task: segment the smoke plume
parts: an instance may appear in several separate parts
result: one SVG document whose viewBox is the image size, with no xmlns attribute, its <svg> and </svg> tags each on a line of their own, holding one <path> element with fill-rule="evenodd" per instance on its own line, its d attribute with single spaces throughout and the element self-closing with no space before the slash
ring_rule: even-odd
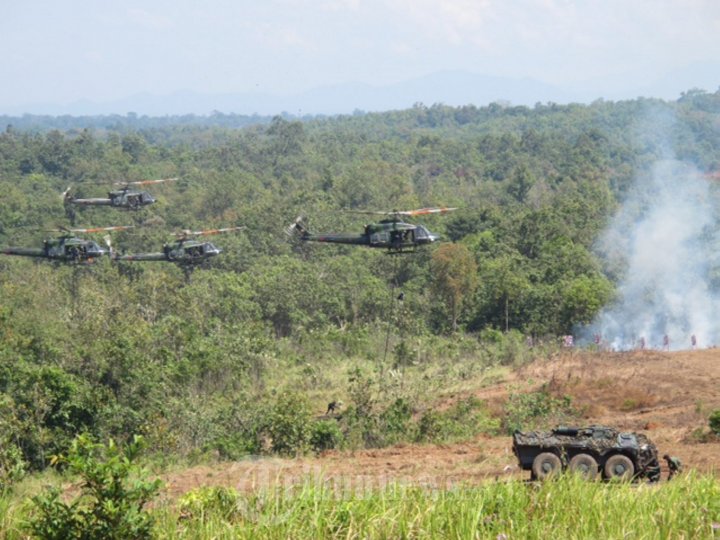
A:
<svg viewBox="0 0 720 540">
<path fill-rule="evenodd" d="M 642 347 L 660 349 L 667 345 L 670 350 L 690 349 L 693 335 L 699 348 L 720 344 L 720 274 L 718 256 L 720 252 L 720 235 L 717 224 L 719 206 L 710 181 L 689 164 L 673 160 L 664 160 L 656 163 L 649 175 L 639 178 L 608 229 L 598 243 L 598 250 L 602 256 L 609 274 L 620 279 L 615 301 L 603 309 L 591 326 L 581 332 L 582 341 L 598 340 L 615 350 L 625 350 Z"/>
</svg>

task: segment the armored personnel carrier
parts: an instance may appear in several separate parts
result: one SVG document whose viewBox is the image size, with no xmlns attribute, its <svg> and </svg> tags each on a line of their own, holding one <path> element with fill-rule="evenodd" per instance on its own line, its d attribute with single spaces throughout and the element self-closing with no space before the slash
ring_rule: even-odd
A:
<svg viewBox="0 0 720 540">
<path fill-rule="evenodd" d="M 548 432 L 515 432 L 513 436 L 513 451 L 517 458 L 522 469 L 531 471 L 531 479 L 542 480 L 566 470 L 574 471 L 589 479 L 595 479 L 600 473 L 604 479 L 617 479 L 621 480 L 644 479 L 654 482 L 660 480 L 660 471 L 657 448 L 645 435 L 637 433 L 622 432 L 610 427 L 596 425 L 584 428 L 558 427 Z"/>
</svg>

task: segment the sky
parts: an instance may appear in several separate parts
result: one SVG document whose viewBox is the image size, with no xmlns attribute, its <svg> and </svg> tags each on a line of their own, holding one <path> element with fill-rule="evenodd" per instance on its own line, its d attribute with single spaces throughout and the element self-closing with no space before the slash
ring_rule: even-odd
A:
<svg viewBox="0 0 720 540">
<path fill-rule="evenodd" d="M 447 70 L 518 79 L 526 78 L 561 87 L 597 85 L 599 96 L 608 85 L 634 87 L 688 67 L 720 60 L 720 1 L 714 0 L 164 0 L 3 0 L 0 21 L 0 112 L 37 103 L 69 103 L 81 100 L 108 102 L 141 93 L 161 95 L 187 91 L 209 94 L 250 93 L 290 95 L 325 86 L 355 83 L 384 86 Z M 720 69 L 716 83 L 709 75 L 692 85 L 714 93 L 720 86 Z"/>
</svg>

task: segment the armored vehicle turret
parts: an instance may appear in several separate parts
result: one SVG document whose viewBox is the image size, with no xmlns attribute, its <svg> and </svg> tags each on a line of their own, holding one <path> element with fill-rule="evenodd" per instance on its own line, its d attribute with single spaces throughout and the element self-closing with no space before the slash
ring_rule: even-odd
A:
<svg viewBox="0 0 720 540">
<path fill-rule="evenodd" d="M 531 479 L 545 479 L 566 470 L 574 471 L 589 479 L 595 479 L 600 473 L 604 479 L 630 480 L 643 478 L 653 482 L 660 480 L 660 471 L 657 448 L 645 435 L 631 432 L 622 432 L 610 427 L 595 425 L 586 428 L 558 427 L 548 432 L 515 432 L 513 436 L 513 451 L 517 458 L 522 469 L 531 471 Z"/>
</svg>

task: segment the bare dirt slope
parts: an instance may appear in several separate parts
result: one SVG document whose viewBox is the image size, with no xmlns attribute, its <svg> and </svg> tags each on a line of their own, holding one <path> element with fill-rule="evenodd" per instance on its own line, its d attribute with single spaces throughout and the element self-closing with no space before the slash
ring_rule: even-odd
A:
<svg viewBox="0 0 720 540">
<path fill-rule="evenodd" d="M 696 431 L 706 429 L 709 412 L 720 408 L 720 349 L 705 350 L 677 352 L 640 351 L 625 353 L 597 353 L 573 352 L 530 364 L 513 373 L 504 381 L 473 392 L 478 398 L 487 400 L 492 407 L 499 408 L 510 392 L 537 390 L 544 387 L 554 394 L 570 396 L 575 407 L 581 410 L 586 424 L 605 424 L 628 430 L 643 431 L 655 442 L 661 452 L 679 456 L 688 469 L 710 472 L 720 469 L 720 442 L 699 442 Z M 528 474 L 517 470 L 509 436 L 493 437 L 481 436 L 470 442 L 445 445 L 403 445 L 384 449 L 329 453 L 323 456 L 298 459 L 259 459 L 191 468 L 166 476 L 167 495 L 172 498 L 196 487 L 210 485 L 225 485 L 248 491 L 275 485 L 290 486 L 309 477 L 319 479 L 335 488 L 365 490 L 396 482 L 443 487 L 461 484 L 474 484 L 488 479 L 512 477 L 525 478 Z"/>
</svg>

